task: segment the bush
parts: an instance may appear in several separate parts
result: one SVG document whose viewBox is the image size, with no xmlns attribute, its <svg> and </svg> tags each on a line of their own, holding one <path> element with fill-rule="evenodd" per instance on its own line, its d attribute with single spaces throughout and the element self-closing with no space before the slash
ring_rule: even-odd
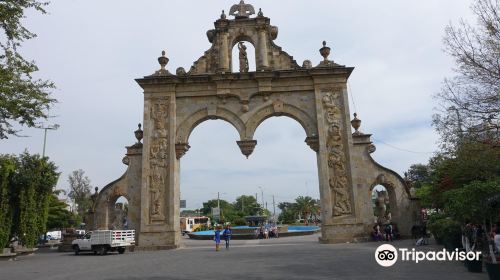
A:
<svg viewBox="0 0 500 280">
<path fill-rule="evenodd" d="M 233 225 L 238 226 L 243 226 L 247 225 L 246 220 L 244 218 L 240 217 L 239 218 L 235 218 L 232 222 Z"/>
<path fill-rule="evenodd" d="M 205 231 L 213 229 L 213 227 L 210 227 L 206 225 L 200 225 L 199 227 L 194 230 L 194 232 Z"/>
<path fill-rule="evenodd" d="M 456 248 L 461 248 L 461 237 L 462 233 L 461 228 L 459 223 L 441 215 L 437 213 L 433 218 L 429 219 L 428 227 L 431 232 L 436 240 L 437 243 L 444 245 L 445 248 L 449 250 L 453 250 Z"/>
</svg>

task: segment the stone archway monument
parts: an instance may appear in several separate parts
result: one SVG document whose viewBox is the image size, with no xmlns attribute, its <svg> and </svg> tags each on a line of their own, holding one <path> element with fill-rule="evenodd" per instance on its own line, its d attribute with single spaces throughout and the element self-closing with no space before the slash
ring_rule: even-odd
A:
<svg viewBox="0 0 500 280">
<path fill-rule="evenodd" d="M 346 85 L 353 68 L 338 64 L 329 58 L 330 49 L 324 41 L 319 51 L 323 59 L 315 66 L 307 59 L 300 67 L 293 58 L 273 42 L 277 38 L 278 28 L 272 25 L 260 9 L 256 15 L 253 7 L 241 1 L 230 9 L 230 20 L 223 11 L 214 28 L 206 32 L 211 46 L 193 65 L 188 71 L 178 67 L 175 74 L 169 72 L 166 68 L 168 61 L 164 51 L 158 59 L 161 68 L 153 74 L 136 80 L 144 91 L 144 141 L 129 147 L 124 163 L 129 164 L 125 175 L 103 189 L 96 200 L 105 203 L 107 194 L 117 193 L 112 188 L 120 188 L 120 194 L 130 189 L 131 194 L 126 194 L 136 207 L 128 210 L 135 219 L 139 248 L 150 249 L 165 249 L 178 247 L 180 242 L 179 201 L 180 158 L 189 150 L 189 135 L 198 124 L 209 119 L 220 119 L 228 122 L 238 130 L 240 139 L 236 143 L 247 158 L 251 155 L 257 144 L 254 134 L 260 123 L 271 116 L 287 116 L 299 122 L 306 132 L 306 142 L 317 156 L 322 221 L 320 242 L 330 243 L 363 240 L 367 238 L 373 225 L 373 212 L 371 200 L 371 190 L 375 184 L 384 184 L 395 204 L 392 218 L 402 234 L 408 233 L 414 219 L 410 193 L 403 180 L 398 174 L 377 164 L 370 155 L 375 149 L 370 140 L 370 135 L 359 132 L 360 120 L 355 117 L 351 122 Z M 249 72 L 245 44 L 252 44 L 255 48 L 256 71 Z M 97 212 L 94 227 L 107 227 L 106 216 Z M 232 58 L 232 48 L 238 44 L 239 57 Z M 233 59 L 239 62 L 239 73 L 232 69 Z M 351 123 L 356 132 L 351 133 Z"/>
</svg>

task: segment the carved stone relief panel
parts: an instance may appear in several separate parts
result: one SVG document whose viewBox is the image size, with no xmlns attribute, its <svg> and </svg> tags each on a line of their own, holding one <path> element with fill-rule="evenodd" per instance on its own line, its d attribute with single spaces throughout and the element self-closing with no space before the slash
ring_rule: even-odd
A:
<svg viewBox="0 0 500 280">
<path fill-rule="evenodd" d="M 338 216 L 347 215 L 352 213 L 352 201 L 349 191 L 348 176 L 346 167 L 347 163 L 344 144 L 343 145 L 342 132 L 342 116 L 340 96 L 338 92 L 334 91 L 324 92 L 322 98 L 325 115 L 326 124 L 328 128 L 327 130 L 326 147 L 328 155 L 329 179 L 330 190 L 333 203 L 333 216 Z"/>
<path fill-rule="evenodd" d="M 150 222 L 153 223 L 161 222 L 165 221 L 165 207 L 164 203 L 165 199 L 165 186 L 167 181 L 168 151 L 169 147 L 168 134 L 169 108 L 169 97 L 151 98 L 150 116 L 153 129 L 150 140 L 149 151 L 149 177 L 148 181 L 149 191 L 149 212 Z"/>
</svg>

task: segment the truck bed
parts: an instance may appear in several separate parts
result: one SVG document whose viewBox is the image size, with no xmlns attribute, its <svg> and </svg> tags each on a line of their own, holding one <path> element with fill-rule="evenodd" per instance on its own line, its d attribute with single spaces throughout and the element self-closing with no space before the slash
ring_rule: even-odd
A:
<svg viewBox="0 0 500 280">
<path fill-rule="evenodd" d="M 135 245 L 135 230 L 97 230 L 92 232 L 91 239 L 91 245 L 98 245 L 107 244 L 112 247 L 125 246 Z"/>
</svg>

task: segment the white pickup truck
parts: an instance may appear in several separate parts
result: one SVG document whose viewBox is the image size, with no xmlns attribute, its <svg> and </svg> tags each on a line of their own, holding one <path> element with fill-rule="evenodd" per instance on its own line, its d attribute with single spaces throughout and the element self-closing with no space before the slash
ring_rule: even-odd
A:
<svg viewBox="0 0 500 280">
<path fill-rule="evenodd" d="M 127 246 L 131 246 L 135 245 L 135 230 L 94 230 L 96 231 L 89 232 L 80 239 L 73 240 L 72 245 L 75 255 L 77 255 L 82 251 L 92 251 L 96 254 L 104 255 L 111 251 L 118 251 L 119 254 L 123 254 Z"/>
</svg>

